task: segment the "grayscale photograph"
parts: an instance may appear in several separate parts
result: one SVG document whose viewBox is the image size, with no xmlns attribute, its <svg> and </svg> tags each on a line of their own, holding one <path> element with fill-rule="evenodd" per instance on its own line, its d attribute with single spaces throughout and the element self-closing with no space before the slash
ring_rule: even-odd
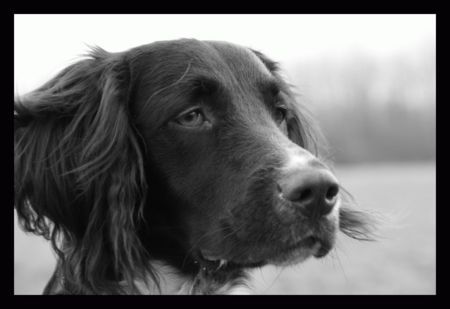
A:
<svg viewBox="0 0 450 309">
<path fill-rule="evenodd" d="M 14 295 L 436 295 L 436 14 L 14 14 Z"/>
</svg>

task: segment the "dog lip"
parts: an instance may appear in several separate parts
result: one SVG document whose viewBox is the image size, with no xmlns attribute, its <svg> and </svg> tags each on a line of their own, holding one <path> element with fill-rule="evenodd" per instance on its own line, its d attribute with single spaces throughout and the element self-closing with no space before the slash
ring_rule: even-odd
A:
<svg viewBox="0 0 450 309">
<path fill-rule="evenodd" d="M 216 270 L 223 269 L 231 270 L 238 268 L 250 268 L 263 266 L 266 262 L 262 260 L 257 262 L 250 262 L 246 263 L 236 262 L 231 259 L 225 259 L 222 257 L 214 255 L 209 255 L 201 252 L 201 249 L 198 256 L 198 260 L 208 268 Z"/>
<path fill-rule="evenodd" d="M 288 255 L 299 250 L 310 256 L 317 258 L 321 258 L 327 255 L 332 248 L 332 240 L 313 233 L 303 237 L 298 241 L 281 249 L 281 250 L 277 255 L 281 257 Z M 239 268 L 250 268 L 263 266 L 271 261 L 269 260 L 263 260 L 255 262 L 241 262 L 233 261 L 233 259 L 227 258 L 219 254 L 211 252 L 199 250 L 198 255 L 198 261 L 204 266 L 210 269 L 220 270 L 229 270 Z"/>
<path fill-rule="evenodd" d="M 292 250 L 305 248 L 306 249 L 312 249 L 316 248 L 312 253 L 313 257 L 320 258 L 325 256 L 328 254 L 332 247 L 329 241 L 320 238 L 314 235 L 313 235 L 306 237 L 299 241 L 294 245 L 289 247 L 288 251 Z"/>
<path fill-rule="evenodd" d="M 314 254 L 312 255 L 316 258 L 321 258 L 327 255 L 330 250 L 328 249 L 324 249 L 324 247 L 320 247 L 318 251 Z"/>
<path fill-rule="evenodd" d="M 316 238 L 318 243 L 319 243 L 319 247 L 313 255 L 316 258 L 321 258 L 325 256 L 331 251 L 332 246 L 328 241 L 318 238 Z"/>
<path fill-rule="evenodd" d="M 304 247 L 308 248 L 312 248 L 319 240 L 318 238 L 312 235 L 303 238 L 287 248 L 287 250 L 296 249 Z"/>
<path fill-rule="evenodd" d="M 313 236 L 311 236 L 304 238 L 301 242 L 300 241 L 301 245 L 309 247 L 313 247 L 319 240 L 317 237 Z"/>
</svg>

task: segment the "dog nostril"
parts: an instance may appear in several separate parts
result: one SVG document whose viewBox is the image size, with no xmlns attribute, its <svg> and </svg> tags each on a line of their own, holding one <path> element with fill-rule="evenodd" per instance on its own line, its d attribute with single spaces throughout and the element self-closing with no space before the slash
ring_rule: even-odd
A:
<svg viewBox="0 0 450 309">
<path fill-rule="evenodd" d="M 337 195 L 339 191 L 339 189 L 338 185 L 331 185 L 328 189 L 326 193 L 325 198 L 328 201 L 333 201 L 333 200 Z"/>
<path fill-rule="evenodd" d="M 305 171 L 293 174 L 289 178 L 285 179 L 281 183 L 277 183 L 277 187 L 279 194 L 279 196 L 285 200 L 292 202 L 289 206 L 295 207 L 303 215 L 307 217 L 316 218 L 327 215 L 332 212 L 337 203 L 340 187 L 335 177 L 329 172 L 322 170 L 315 170 L 311 171 Z"/>
<path fill-rule="evenodd" d="M 298 192 L 298 196 L 295 200 L 295 201 L 300 202 L 304 202 L 312 198 L 313 196 L 313 190 L 311 188 L 307 188 Z"/>
</svg>

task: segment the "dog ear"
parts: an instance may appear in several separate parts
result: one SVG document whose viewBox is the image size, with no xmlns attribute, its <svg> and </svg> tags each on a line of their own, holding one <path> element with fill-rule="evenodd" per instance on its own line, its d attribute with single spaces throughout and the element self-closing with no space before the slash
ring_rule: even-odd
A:
<svg viewBox="0 0 450 309">
<path fill-rule="evenodd" d="M 76 286 L 87 286 L 92 292 L 101 293 L 105 287 L 106 277 L 112 275 L 118 280 L 125 280 L 134 288 L 133 276 L 145 273 L 148 259 L 137 234 L 137 228 L 141 220 L 147 189 L 144 168 L 144 161 L 137 133 L 130 120 L 128 98 L 130 74 L 125 54 L 112 54 L 96 47 L 88 58 L 70 66 L 40 88 L 15 103 L 15 123 L 14 136 L 15 150 L 14 173 L 15 206 L 21 224 L 25 230 L 45 237 L 50 240 L 63 261 L 65 281 Z"/>
</svg>

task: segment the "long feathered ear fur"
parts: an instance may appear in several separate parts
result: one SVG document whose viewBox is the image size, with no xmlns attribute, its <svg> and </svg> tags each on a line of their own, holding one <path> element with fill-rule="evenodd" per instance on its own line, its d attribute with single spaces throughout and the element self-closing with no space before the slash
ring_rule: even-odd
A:
<svg viewBox="0 0 450 309">
<path fill-rule="evenodd" d="M 142 278 L 145 282 L 144 274 L 150 272 L 147 254 L 137 235 L 137 226 L 141 223 L 147 188 L 144 170 L 144 161 L 138 136 L 130 120 L 128 102 L 129 68 L 123 54 L 110 54 L 98 48 L 91 53 L 89 58 L 69 66 L 43 86 L 15 103 L 15 129 L 14 133 L 15 153 L 14 171 L 15 205 L 20 222 L 25 230 L 46 237 L 59 255 L 65 288 L 83 287 L 83 290 L 72 290 L 73 293 L 91 293 L 100 294 L 114 292 L 123 293 L 138 292 L 133 280 Z M 129 289 L 124 291 L 118 281 L 125 282 Z"/>
</svg>

